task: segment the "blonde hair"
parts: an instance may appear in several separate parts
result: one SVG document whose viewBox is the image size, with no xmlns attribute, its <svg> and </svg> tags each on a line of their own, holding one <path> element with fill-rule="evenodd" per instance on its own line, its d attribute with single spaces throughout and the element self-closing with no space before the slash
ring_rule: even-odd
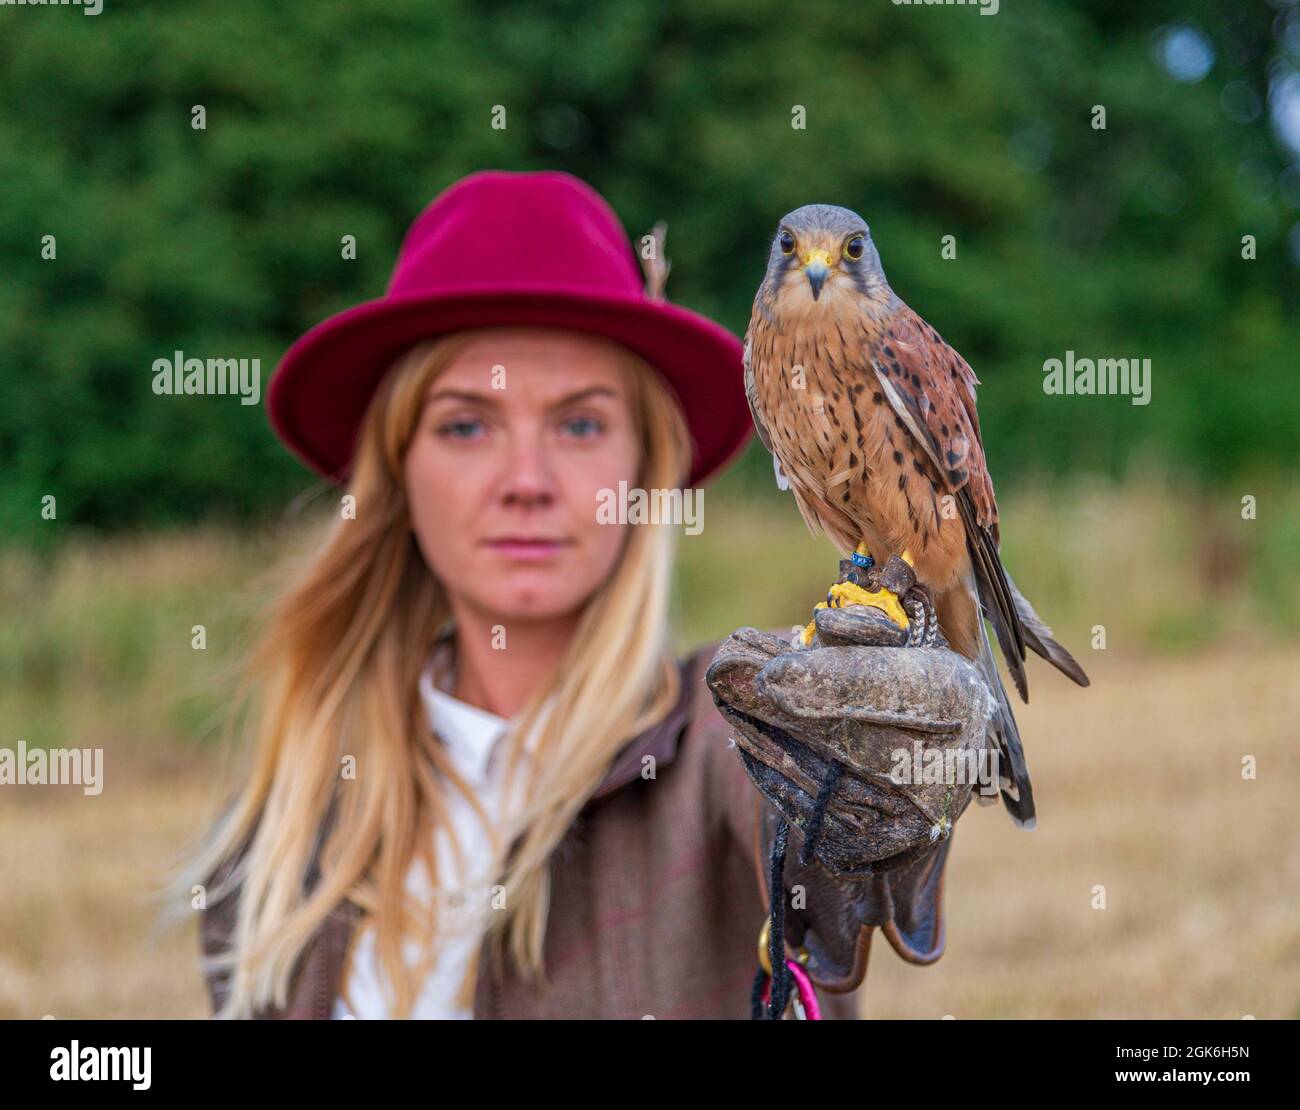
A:
<svg viewBox="0 0 1300 1110">
<path fill-rule="evenodd" d="M 449 363 L 464 340 L 464 332 L 421 343 L 393 362 L 369 407 L 358 435 L 349 490 L 356 498 L 355 519 L 337 522 L 322 550 L 271 609 L 250 665 L 252 767 L 234 802 L 177 881 L 178 890 L 209 882 L 221 865 L 246 852 L 227 886 L 241 890 L 230 947 L 206 965 L 229 973 L 229 993 L 217 1017 L 250 1016 L 268 1004 L 286 1006 L 295 964 L 336 906 L 348 900 L 375 930 L 376 954 L 395 995 L 392 1016 L 408 1016 L 436 953 L 436 914 L 414 900 L 405 883 L 417 860 L 440 889 L 433 832 L 450 828 L 446 790 L 459 789 L 485 821 L 484 811 L 430 730 L 416 684 L 450 612 L 445 590 L 424 562 L 412 534 L 402 466 L 429 384 Z M 513 718 L 511 770 L 519 765 L 519 738 L 533 734 L 535 750 L 516 820 L 494 838 L 505 909 L 488 915 L 487 938 L 521 975 L 542 980 L 551 855 L 627 741 L 664 717 L 679 695 L 680 677 L 669 645 L 667 619 L 675 536 L 672 527 L 630 527 L 615 568 L 589 600 L 554 675 Z M 690 461 L 690 437 L 678 404 L 655 370 L 622 347 L 642 449 L 638 486 L 667 489 L 684 484 Z M 319 846 L 319 881 L 309 891 L 307 877 L 321 831 L 330 816 L 328 837 Z M 420 958 L 410 968 L 402 956 L 408 939 L 419 944 Z M 345 781 L 339 767 L 351 755 L 358 772 Z"/>
</svg>

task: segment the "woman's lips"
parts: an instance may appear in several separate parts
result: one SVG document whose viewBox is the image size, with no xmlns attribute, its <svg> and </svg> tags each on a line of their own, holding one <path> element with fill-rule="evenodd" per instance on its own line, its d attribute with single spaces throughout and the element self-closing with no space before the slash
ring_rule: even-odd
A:
<svg viewBox="0 0 1300 1110">
<path fill-rule="evenodd" d="M 572 540 L 517 537 L 505 537 L 484 542 L 490 549 L 509 559 L 526 562 L 542 561 L 555 557 L 563 549 L 571 545 Z"/>
</svg>

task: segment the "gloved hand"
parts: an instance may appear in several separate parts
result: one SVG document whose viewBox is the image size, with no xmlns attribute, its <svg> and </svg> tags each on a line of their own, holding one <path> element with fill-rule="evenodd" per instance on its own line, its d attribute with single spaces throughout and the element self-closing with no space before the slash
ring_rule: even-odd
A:
<svg viewBox="0 0 1300 1110">
<path fill-rule="evenodd" d="M 705 677 L 719 711 L 732 725 L 740 757 L 751 780 L 812 847 L 811 856 L 838 877 L 857 878 L 888 871 L 916 860 L 944 838 L 971 798 L 993 696 L 975 666 L 946 647 L 905 647 L 907 635 L 877 608 L 854 606 L 814 610 L 816 633 L 806 648 L 750 627 L 736 631 L 719 647 Z M 823 808 L 815 806 L 820 791 L 827 794 Z M 820 823 L 813 817 L 817 807 L 824 810 Z"/>
</svg>

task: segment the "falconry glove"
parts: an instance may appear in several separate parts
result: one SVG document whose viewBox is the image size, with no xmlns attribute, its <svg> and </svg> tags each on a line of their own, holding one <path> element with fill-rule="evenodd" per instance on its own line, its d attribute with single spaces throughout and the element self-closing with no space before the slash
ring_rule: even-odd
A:
<svg viewBox="0 0 1300 1110">
<path fill-rule="evenodd" d="M 719 647 L 705 677 L 719 711 L 730 724 L 745 771 L 761 792 L 801 835 L 805 853 L 840 878 L 861 878 L 901 867 L 919 858 L 947 835 L 971 798 L 994 700 L 977 667 L 945 646 L 907 647 L 908 634 L 878 608 L 854 604 L 845 608 L 818 608 L 814 613 L 815 633 L 806 647 L 750 627 L 736 630 Z"/>
</svg>

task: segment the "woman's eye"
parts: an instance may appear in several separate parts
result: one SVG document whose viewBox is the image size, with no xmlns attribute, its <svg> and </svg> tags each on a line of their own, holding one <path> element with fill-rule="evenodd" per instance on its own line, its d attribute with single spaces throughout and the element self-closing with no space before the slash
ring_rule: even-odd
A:
<svg viewBox="0 0 1300 1110">
<path fill-rule="evenodd" d="M 568 418 L 562 423 L 562 428 L 565 433 L 583 439 L 591 438 L 603 431 L 604 427 L 603 423 L 594 417 L 586 416 Z"/>
<path fill-rule="evenodd" d="M 439 426 L 437 430 L 438 435 L 446 438 L 462 440 L 474 439 L 484 427 L 483 421 L 473 418 L 462 418 L 449 421 Z"/>
</svg>

